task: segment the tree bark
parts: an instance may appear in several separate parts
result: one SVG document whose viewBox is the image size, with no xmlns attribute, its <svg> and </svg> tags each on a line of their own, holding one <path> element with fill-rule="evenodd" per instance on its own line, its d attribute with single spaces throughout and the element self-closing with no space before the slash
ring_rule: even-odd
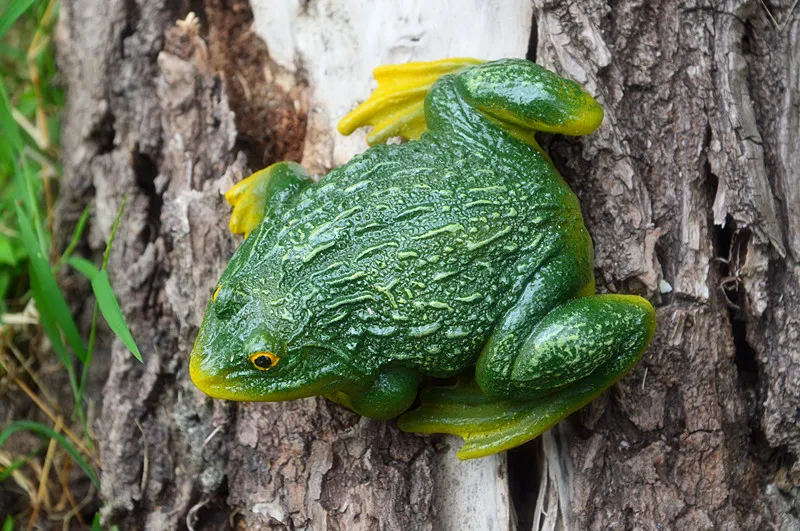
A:
<svg viewBox="0 0 800 531">
<path fill-rule="evenodd" d="M 58 39 L 68 98 L 64 118 L 64 171 L 57 219 L 61 241 L 67 240 L 84 205 L 94 201 L 94 216 L 83 252 L 100 254 L 123 196 L 129 197 L 110 263 L 112 283 L 146 361 L 139 365 L 117 341 L 100 342 L 94 376 L 105 519 L 127 528 L 381 529 L 607 529 L 797 528 L 800 524 L 800 355 L 800 56 L 798 11 L 791 2 L 702 1 L 466 2 L 446 8 L 411 2 L 253 0 L 252 10 L 246 1 L 64 0 Z M 652 345 L 634 371 L 598 400 L 533 443 L 504 455 L 467 463 L 453 462 L 454 439 L 400 433 L 393 422 L 370 421 L 319 398 L 275 404 L 234 404 L 208 399 L 188 381 L 188 355 L 210 292 L 238 242 L 227 231 L 228 208 L 221 194 L 253 170 L 280 159 L 300 160 L 320 176 L 364 147 L 362 138 L 343 140 L 333 133 L 336 119 L 370 91 L 369 70 L 381 63 L 437 58 L 445 55 L 525 56 L 584 85 L 607 110 L 603 127 L 585 139 L 545 138 L 545 146 L 579 198 L 596 247 L 596 274 L 600 291 L 642 293 L 658 304 L 658 330 Z M 86 313 L 82 294 L 74 292 L 75 311 Z M 201 25 L 182 22 L 195 9 Z"/>
</svg>

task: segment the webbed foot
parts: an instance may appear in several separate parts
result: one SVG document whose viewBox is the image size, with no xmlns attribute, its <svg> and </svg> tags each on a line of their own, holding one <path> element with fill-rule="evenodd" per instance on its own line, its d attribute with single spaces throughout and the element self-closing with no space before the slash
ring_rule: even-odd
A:
<svg viewBox="0 0 800 531">
<path fill-rule="evenodd" d="M 417 140 L 427 129 L 424 111 L 424 101 L 430 88 L 442 76 L 483 62 L 473 58 L 451 58 L 428 62 L 415 62 L 404 64 L 380 66 L 374 70 L 374 76 L 379 85 L 369 98 L 346 116 L 339 122 L 338 129 L 341 134 L 347 136 L 360 127 L 371 125 L 375 127 L 367 137 L 368 144 L 373 145 L 386 142 L 389 138 L 398 136 L 408 140 Z"/>
<path fill-rule="evenodd" d="M 461 460 L 483 457 L 513 448 L 534 439 L 574 412 L 583 407 L 603 392 L 617 378 L 602 371 L 544 397 L 523 401 L 493 399 L 483 394 L 476 383 L 458 385 L 450 388 L 436 387 L 425 389 L 421 395 L 421 404 L 419 408 L 404 414 L 398 419 L 398 426 L 402 431 L 424 433 L 445 433 L 460 436 L 465 442 L 456 455 Z M 627 372 L 627 367 L 618 377 Z"/>
<path fill-rule="evenodd" d="M 417 409 L 404 414 L 398 419 L 398 426 L 402 431 L 424 433 L 445 433 L 459 436 L 464 439 L 464 444 L 456 455 L 461 460 L 482 457 L 515 447 L 538 436 L 560 420 L 561 405 L 558 400 L 540 399 L 535 401 L 521 402 L 506 400 L 494 400 L 483 394 L 474 382 L 468 383 L 461 382 L 454 387 L 434 387 L 425 389 L 421 395 L 421 406 Z"/>
<path fill-rule="evenodd" d="M 258 171 L 232 187 L 225 195 L 227 201 L 234 207 L 230 222 L 231 233 L 248 235 L 269 214 L 268 209 L 276 209 L 289 197 L 295 194 L 311 182 L 311 178 L 307 171 L 299 164 L 292 162 L 280 162 Z"/>
</svg>

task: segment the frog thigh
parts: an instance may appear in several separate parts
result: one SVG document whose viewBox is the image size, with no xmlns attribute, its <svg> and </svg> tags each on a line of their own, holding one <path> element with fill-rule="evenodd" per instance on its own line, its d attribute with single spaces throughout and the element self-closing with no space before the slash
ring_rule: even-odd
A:
<svg viewBox="0 0 800 531">
<path fill-rule="evenodd" d="M 282 203 L 293 196 L 312 182 L 309 173 L 300 165 L 293 162 L 280 162 L 258 171 L 234 186 L 225 195 L 227 201 L 234 207 L 230 222 L 230 230 L 235 234 L 243 234 L 247 236 L 271 210 L 274 215 Z"/>
<path fill-rule="evenodd" d="M 440 390 L 437 394 L 424 393 L 421 408 L 401 416 L 399 424 L 402 430 L 428 433 L 439 432 L 457 434 L 466 440 L 457 457 L 464 459 L 484 456 L 517 446 L 536 437 L 573 412 L 587 404 L 629 371 L 642 355 L 654 332 L 655 316 L 652 306 L 642 297 L 619 295 L 595 295 L 569 301 L 548 313 L 525 340 L 508 373 L 517 390 L 516 398 L 490 398 L 477 386 L 457 393 Z M 526 384 L 529 390 L 528 398 L 523 398 L 522 390 Z"/>
<path fill-rule="evenodd" d="M 510 376 L 513 364 L 525 340 L 534 328 L 552 309 L 577 296 L 594 293 L 594 279 L 592 270 L 589 264 L 572 253 L 562 253 L 544 263 L 529 281 L 522 294 L 512 308 L 508 310 L 493 332 L 476 365 L 476 379 L 484 392 L 494 398 L 512 398 L 516 392 L 516 387 Z"/>
<path fill-rule="evenodd" d="M 403 367 L 394 367 L 384 369 L 370 386 L 365 389 L 349 390 L 342 390 L 326 395 L 326 398 L 346 407 L 365 417 L 383 420 L 387 420 L 396 416 L 408 409 L 416 398 L 419 382 L 419 373 L 415 370 Z"/>
</svg>

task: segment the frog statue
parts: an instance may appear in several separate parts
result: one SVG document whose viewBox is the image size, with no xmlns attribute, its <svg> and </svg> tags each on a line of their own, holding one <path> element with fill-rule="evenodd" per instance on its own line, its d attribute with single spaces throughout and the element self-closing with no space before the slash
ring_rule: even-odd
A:
<svg viewBox="0 0 800 531">
<path fill-rule="evenodd" d="M 464 58 L 378 67 L 374 74 L 379 85 L 371 97 L 341 121 L 338 130 L 345 135 L 371 124 L 370 148 L 316 182 L 302 166 L 292 162 L 277 163 L 240 182 L 225 195 L 233 207 L 230 230 L 247 236 L 228 264 L 211 297 L 191 355 L 190 374 L 197 387 L 214 398 L 249 401 L 281 401 L 321 395 L 366 417 L 385 420 L 400 415 L 398 427 L 409 432 L 457 434 L 466 440 L 457 456 L 465 460 L 512 448 L 534 438 L 599 395 L 634 366 L 655 333 L 655 313 L 649 301 L 635 295 L 595 294 L 593 246 L 576 198 L 535 139 L 536 131 L 579 136 L 594 131 L 604 119 L 601 106 L 577 85 L 529 61 L 516 59 L 485 61 Z M 391 137 L 402 137 L 406 142 L 386 144 Z"/>
</svg>

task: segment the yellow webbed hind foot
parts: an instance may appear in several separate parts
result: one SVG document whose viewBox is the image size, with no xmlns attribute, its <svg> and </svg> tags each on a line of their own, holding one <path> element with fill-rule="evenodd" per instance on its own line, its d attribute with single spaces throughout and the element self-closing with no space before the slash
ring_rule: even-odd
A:
<svg viewBox="0 0 800 531">
<path fill-rule="evenodd" d="M 484 61 L 470 58 L 451 58 L 430 62 L 418 62 L 396 65 L 387 65 L 376 68 L 373 74 L 379 85 L 368 100 L 360 105 L 341 120 L 338 125 L 339 132 L 346 136 L 361 127 L 371 125 L 375 127 L 366 138 L 370 146 L 386 142 L 389 138 L 398 136 L 408 140 L 417 140 L 427 129 L 424 113 L 424 100 L 429 90 L 440 77 L 471 65 L 480 64 Z"/>
<path fill-rule="evenodd" d="M 567 386 L 546 396 L 522 401 L 491 399 L 483 393 L 475 382 L 460 381 L 455 387 L 431 387 L 422 391 L 420 407 L 400 415 L 397 426 L 403 431 L 422 433 L 443 433 L 457 435 L 465 440 L 456 457 L 462 460 L 483 457 L 516 447 L 537 437 L 575 411 L 584 406 L 596 397 L 616 379 L 611 379 L 605 371 L 598 371 L 595 375 Z M 618 378 L 619 374 L 611 375 Z"/>
<path fill-rule="evenodd" d="M 398 418 L 398 427 L 403 431 L 421 433 L 443 433 L 457 435 L 465 440 L 457 455 L 460 460 L 483 457 L 510 449 L 536 437 L 560 420 L 552 417 L 538 407 L 535 402 L 516 402 L 508 400 L 493 400 L 482 393 L 476 383 L 462 380 L 454 387 L 429 387 L 421 393 L 421 405 L 416 409 L 405 413 Z"/>
<path fill-rule="evenodd" d="M 293 162 L 280 162 L 258 171 L 240 182 L 227 191 L 225 195 L 227 202 L 234 207 L 230 221 L 230 229 L 232 233 L 247 235 L 269 214 L 268 209 L 278 207 L 284 200 L 293 195 L 311 182 L 310 174 L 300 165 Z"/>
</svg>

